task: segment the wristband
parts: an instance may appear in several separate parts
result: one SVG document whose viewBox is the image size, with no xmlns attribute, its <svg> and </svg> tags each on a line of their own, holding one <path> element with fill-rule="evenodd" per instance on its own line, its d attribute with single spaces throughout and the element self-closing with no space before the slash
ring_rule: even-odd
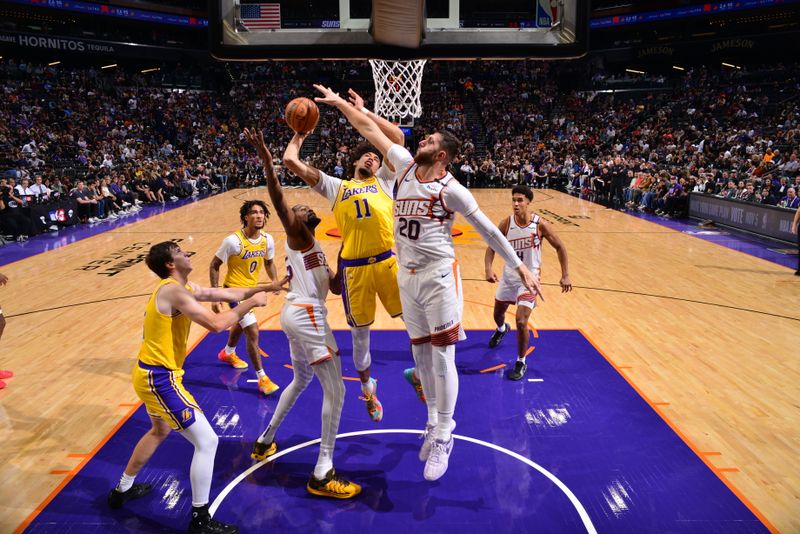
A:
<svg viewBox="0 0 800 534">
<path fill-rule="evenodd" d="M 370 110 L 368 108 L 364 107 L 362 107 L 361 110 L 363 113 L 368 115 L 370 112 Z"/>
</svg>

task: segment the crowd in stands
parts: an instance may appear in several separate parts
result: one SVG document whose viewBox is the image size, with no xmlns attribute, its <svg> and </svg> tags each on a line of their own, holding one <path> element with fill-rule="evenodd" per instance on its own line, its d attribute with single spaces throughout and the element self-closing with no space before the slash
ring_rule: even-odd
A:
<svg viewBox="0 0 800 534">
<path fill-rule="evenodd" d="M 506 187 L 522 182 L 538 187 L 560 188 L 602 199 L 621 209 L 641 209 L 672 217 L 685 212 L 688 192 L 715 194 L 736 200 L 794 207 L 799 204 L 800 168 L 797 151 L 800 138 L 800 77 L 797 65 L 773 65 L 763 71 L 690 69 L 674 80 L 658 77 L 647 81 L 654 86 L 621 93 L 603 92 L 604 76 L 587 75 L 585 89 L 563 90 L 564 68 L 555 62 L 432 62 L 426 71 L 422 101 L 424 113 L 413 127 L 411 145 L 432 129 L 450 128 L 465 143 L 451 170 L 469 187 Z M 244 126 L 260 126 L 276 158 L 278 174 L 286 185 L 300 183 L 280 166 L 280 156 L 292 134 L 283 121 L 283 106 L 295 96 L 313 96 L 312 83 L 324 83 L 344 92 L 350 85 L 371 98 L 371 73 L 367 63 L 304 62 L 227 65 L 210 68 L 207 75 L 215 78 L 214 90 L 180 91 L 162 88 L 137 71 L 64 68 L 2 58 L 3 99 L 0 103 L 0 233 L 22 239 L 32 231 L 25 209 L 30 205 L 70 196 L 76 201 L 81 223 L 113 219 L 146 203 L 163 203 L 235 187 L 255 186 L 264 181 L 260 163 L 241 137 Z M 319 128 L 307 138 L 302 154 L 311 164 L 333 175 L 346 174 L 348 150 L 360 141 L 357 134 L 334 108 L 322 107 Z"/>
</svg>

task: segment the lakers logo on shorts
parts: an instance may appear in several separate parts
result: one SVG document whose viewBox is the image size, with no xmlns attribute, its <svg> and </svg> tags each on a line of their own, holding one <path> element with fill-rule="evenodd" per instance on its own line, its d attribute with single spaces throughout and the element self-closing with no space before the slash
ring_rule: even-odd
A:
<svg viewBox="0 0 800 534">
<path fill-rule="evenodd" d="M 183 410 L 181 414 L 182 422 L 186 423 L 187 422 L 191 419 L 193 414 L 191 409 L 187 408 Z"/>
</svg>

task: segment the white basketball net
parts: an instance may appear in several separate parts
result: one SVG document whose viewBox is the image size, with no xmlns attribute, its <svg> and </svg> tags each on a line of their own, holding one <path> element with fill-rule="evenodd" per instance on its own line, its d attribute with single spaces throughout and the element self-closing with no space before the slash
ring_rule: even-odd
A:
<svg viewBox="0 0 800 534">
<path fill-rule="evenodd" d="M 375 113 L 385 118 L 401 120 L 409 116 L 416 118 L 421 117 L 422 109 L 420 102 L 422 75 L 427 59 L 402 61 L 370 59 L 375 87 Z"/>
</svg>

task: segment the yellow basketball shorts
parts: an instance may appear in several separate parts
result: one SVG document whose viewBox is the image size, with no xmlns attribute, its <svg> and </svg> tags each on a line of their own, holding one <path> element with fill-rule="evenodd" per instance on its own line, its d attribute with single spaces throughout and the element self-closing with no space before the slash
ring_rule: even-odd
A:
<svg viewBox="0 0 800 534">
<path fill-rule="evenodd" d="M 195 410 L 201 410 L 193 397 L 182 385 L 183 369 L 173 371 L 160 366 L 148 365 L 138 361 L 132 374 L 134 388 L 140 399 L 144 402 L 148 414 L 154 417 L 163 419 L 175 430 L 180 431 L 186 429 L 195 422 Z"/>
<path fill-rule="evenodd" d="M 376 294 L 389 316 L 396 317 L 402 315 L 402 308 L 397 281 L 398 264 L 395 256 L 391 255 L 381 261 L 357 265 L 365 260 L 342 260 L 342 296 L 347 322 L 350 327 L 361 327 L 370 325 L 374 322 L 376 309 Z"/>
</svg>

